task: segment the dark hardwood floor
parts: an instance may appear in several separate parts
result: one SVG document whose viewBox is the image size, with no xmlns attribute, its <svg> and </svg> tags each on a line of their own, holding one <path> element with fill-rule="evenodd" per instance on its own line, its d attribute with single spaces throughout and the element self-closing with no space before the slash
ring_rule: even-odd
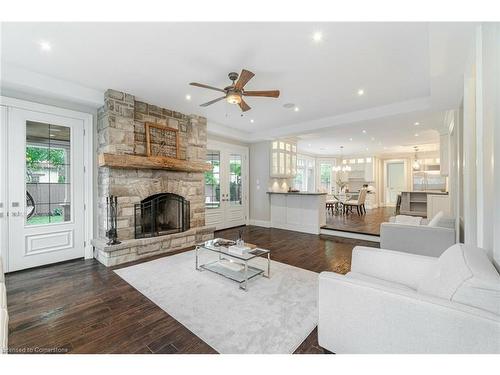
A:
<svg viewBox="0 0 500 375">
<path fill-rule="evenodd" d="M 30 270 L 11 273 L 6 276 L 9 316 L 9 347 L 12 353 L 40 352 L 73 353 L 217 353 L 212 348 L 114 273 L 112 268 L 107 268 L 94 260 L 77 260 Z M 282 230 L 247 226 L 244 232 L 244 239 L 261 247 L 272 249 L 271 259 L 316 272 L 329 271 L 344 273 L 349 271 L 353 246 L 361 244 L 376 247 L 377 243 L 331 237 L 318 236 Z M 317 340 L 316 328 L 299 347 L 295 353 L 321 353 Z M 236 238 L 239 228 L 216 232 L 217 237 Z"/>
<path fill-rule="evenodd" d="M 348 213 L 347 215 L 327 213 L 326 224 L 323 228 L 366 234 L 380 236 L 380 223 L 389 221 L 389 217 L 394 215 L 395 207 L 378 207 L 380 208 L 368 209 L 365 215 L 358 215 L 355 208 L 353 213 Z"/>
</svg>

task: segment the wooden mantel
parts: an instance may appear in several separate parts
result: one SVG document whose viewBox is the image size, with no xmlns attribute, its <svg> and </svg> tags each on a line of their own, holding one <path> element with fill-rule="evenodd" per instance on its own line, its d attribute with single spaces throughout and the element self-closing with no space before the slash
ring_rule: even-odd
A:
<svg viewBox="0 0 500 375">
<path fill-rule="evenodd" d="M 165 170 L 201 173 L 211 170 L 211 165 L 204 162 L 198 162 L 160 156 L 125 155 L 120 155 L 105 153 L 100 153 L 98 159 L 99 166 L 104 167 L 110 167 L 128 169 L 148 169 Z"/>
</svg>

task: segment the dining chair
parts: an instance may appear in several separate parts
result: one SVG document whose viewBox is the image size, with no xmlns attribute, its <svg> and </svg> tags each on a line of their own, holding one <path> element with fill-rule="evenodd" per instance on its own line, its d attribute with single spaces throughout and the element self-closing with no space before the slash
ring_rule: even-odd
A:
<svg viewBox="0 0 500 375">
<path fill-rule="evenodd" d="M 361 215 L 366 213 L 365 202 L 366 198 L 367 190 L 366 188 L 362 188 L 359 193 L 358 198 L 357 200 L 350 200 L 344 203 L 344 211 L 346 214 L 348 210 L 352 212 L 352 207 L 356 207 L 358 215 Z"/>
</svg>

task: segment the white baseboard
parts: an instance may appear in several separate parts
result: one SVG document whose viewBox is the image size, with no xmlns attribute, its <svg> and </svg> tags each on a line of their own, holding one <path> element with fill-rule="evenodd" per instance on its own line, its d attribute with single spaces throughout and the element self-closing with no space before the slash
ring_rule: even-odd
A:
<svg viewBox="0 0 500 375">
<path fill-rule="evenodd" d="M 250 219 L 249 221 L 249 225 L 259 226 L 261 227 L 270 228 L 271 226 L 271 222 L 269 221 L 262 220 L 258 220 Z"/>
<path fill-rule="evenodd" d="M 329 235 L 339 237 L 355 239 L 370 241 L 375 242 L 380 242 L 380 238 L 379 236 L 363 234 L 360 233 L 348 232 L 322 228 L 320 231 L 320 234 Z"/>
</svg>

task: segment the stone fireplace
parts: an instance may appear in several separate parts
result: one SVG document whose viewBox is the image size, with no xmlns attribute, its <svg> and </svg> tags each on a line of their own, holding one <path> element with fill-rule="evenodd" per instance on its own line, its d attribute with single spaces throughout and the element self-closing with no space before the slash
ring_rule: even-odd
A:
<svg viewBox="0 0 500 375">
<path fill-rule="evenodd" d="M 178 130 L 178 160 L 188 166 L 205 164 L 206 155 L 206 119 L 195 115 L 187 115 L 140 101 L 130 94 L 108 89 L 105 94 L 104 106 L 99 109 L 97 125 L 99 162 L 98 179 L 98 237 L 92 241 L 96 258 L 107 267 L 192 246 L 199 242 L 212 238 L 214 228 L 205 226 L 204 183 L 204 172 L 195 169 L 177 170 L 155 166 L 150 168 L 124 162 L 134 156 L 141 160 L 149 160 L 146 156 L 146 123 L 152 123 Z M 106 199 L 110 195 L 116 195 L 118 199 L 117 232 L 120 245 L 106 245 L 107 216 Z M 118 166 L 107 162 L 101 155 L 111 156 L 122 160 Z"/>
<path fill-rule="evenodd" d="M 148 197 L 143 200 L 139 204 L 135 204 L 135 220 L 134 224 L 135 230 L 135 238 L 143 238 L 154 237 L 187 231 L 190 229 L 190 202 L 183 197 L 179 195 L 171 193 L 160 193 Z"/>
</svg>

